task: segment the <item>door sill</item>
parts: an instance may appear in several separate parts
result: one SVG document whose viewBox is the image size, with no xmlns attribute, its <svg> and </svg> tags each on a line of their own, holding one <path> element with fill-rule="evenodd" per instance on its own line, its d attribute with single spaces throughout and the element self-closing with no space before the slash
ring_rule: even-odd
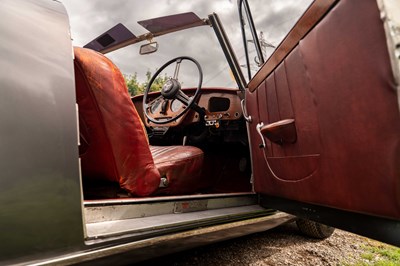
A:
<svg viewBox="0 0 400 266">
<path fill-rule="evenodd" d="M 128 200 L 116 200 L 89 202 L 85 202 L 86 238 L 87 245 L 124 238 L 142 239 L 151 236 L 181 231 L 196 228 L 229 222 L 252 218 L 270 215 L 276 211 L 259 206 L 256 194 L 248 194 L 225 195 L 216 197 L 215 195 L 201 196 L 194 196 L 184 198 L 180 197 L 158 200 L 154 199 Z"/>
</svg>

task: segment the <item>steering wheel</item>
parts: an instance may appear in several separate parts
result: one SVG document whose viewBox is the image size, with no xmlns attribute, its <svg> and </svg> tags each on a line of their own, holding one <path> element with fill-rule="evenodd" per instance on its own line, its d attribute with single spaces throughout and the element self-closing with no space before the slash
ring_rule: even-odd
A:
<svg viewBox="0 0 400 266">
<path fill-rule="evenodd" d="M 166 124 L 176 120 L 185 114 L 194 105 L 202 86 L 203 75 L 201 67 L 198 61 L 193 58 L 186 56 L 179 56 L 167 62 L 157 70 L 150 80 L 144 93 L 143 100 L 143 112 L 148 120 L 156 124 Z M 198 70 L 199 80 L 197 88 L 193 97 L 190 97 L 181 90 L 181 85 L 178 79 L 180 67 L 183 60 L 189 61 L 195 64 Z M 148 96 L 151 87 L 158 75 L 166 68 L 173 63 L 176 63 L 175 67 L 174 76 L 170 78 L 163 84 L 160 96 L 148 103 Z M 170 111 L 167 116 L 164 112 L 165 116 L 161 116 L 157 119 L 151 115 L 151 111 L 155 105 L 167 105 L 162 109 L 166 109 L 172 102 L 172 100 L 178 100 L 184 105 L 179 112 Z"/>
</svg>

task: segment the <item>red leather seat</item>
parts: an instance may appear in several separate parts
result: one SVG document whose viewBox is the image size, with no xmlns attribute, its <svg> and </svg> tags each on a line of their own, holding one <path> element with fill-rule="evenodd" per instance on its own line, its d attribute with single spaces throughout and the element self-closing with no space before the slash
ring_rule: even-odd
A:
<svg viewBox="0 0 400 266">
<path fill-rule="evenodd" d="M 167 180 L 168 185 L 164 188 L 159 190 L 159 193 L 174 195 L 186 193 L 190 191 L 193 192 L 208 185 L 204 181 L 200 182 L 200 176 L 203 163 L 203 152 L 198 148 L 191 146 L 150 146 L 150 150 L 152 154 L 155 164 L 161 175 L 167 177 L 168 181 Z"/>
<path fill-rule="evenodd" d="M 121 188 L 136 196 L 146 196 L 154 194 L 178 194 L 191 193 L 197 190 L 202 182 L 197 182 L 200 177 L 203 160 L 203 152 L 196 147 L 184 146 L 150 147 L 144 127 L 128 93 L 124 79 L 118 68 L 108 59 L 103 55 L 92 50 L 74 47 L 75 58 L 74 65 L 75 69 L 77 104 L 79 109 L 80 145 L 81 165 L 83 180 L 93 183 L 104 180 L 119 183 Z M 167 187 L 159 189 L 161 177 L 167 177 Z"/>
</svg>

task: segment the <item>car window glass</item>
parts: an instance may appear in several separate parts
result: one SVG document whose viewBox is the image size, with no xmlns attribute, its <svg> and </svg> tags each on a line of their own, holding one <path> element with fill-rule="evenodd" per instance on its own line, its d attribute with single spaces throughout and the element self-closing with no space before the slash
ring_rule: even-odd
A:
<svg viewBox="0 0 400 266">
<path fill-rule="evenodd" d="M 120 57 L 130 56 L 131 65 L 127 66 L 118 66 L 123 69 L 132 69 L 131 71 L 137 73 L 141 81 L 146 81 L 145 73 L 149 72 L 152 74 L 164 64 L 171 59 L 180 56 L 188 56 L 198 60 L 202 68 L 204 76 L 203 81 L 203 87 L 221 86 L 222 87 L 237 87 L 236 83 L 231 76 L 228 64 L 212 29 L 206 26 L 195 28 L 164 35 L 153 39 L 159 43 L 158 51 L 154 53 L 145 55 L 139 55 L 139 47 L 144 43 L 138 43 L 126 48 L 115 51 L 107 55 L 112 60 L 118 62 L 124 62 Z M 184 87 L 196 87 L 198 83 L 198 72 L 194 65 L 186 62 L 180 67 L 180 80 Z M 170 76 L 174 74 L 174 70 L 175 64 L 160 74 Z M 213 57 L 212 61 L 208 60 Z"/>
<path fill-rule="evenodd" d="M 295 24 L 311 3 L 311 0 L 288 0 L 284 1 L 274 0 L 248 0 L 249 5 L 263 56 L 266 62 L 276 48 Z M 243 13 L 246 40 L 248 47 L 249 62 L 247 64 L 244 52 L 238 57 L 246 78 L 249 78 L 248 72 L 252 78 L 260 67 L 262 63 L 257 53 L 252 35 L 249 26 L 250 24 L 246 15 Z"/>
</svg>

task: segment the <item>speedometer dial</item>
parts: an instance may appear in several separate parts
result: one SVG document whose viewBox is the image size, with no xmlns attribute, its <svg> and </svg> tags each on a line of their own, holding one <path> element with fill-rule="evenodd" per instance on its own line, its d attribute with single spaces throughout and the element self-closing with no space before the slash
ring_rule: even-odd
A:
<svg viewBox="0 0 400 266">
<path fill-rule="evenodd" d="M 183 104 L 183 103 L 176 99 L 174 100 L 173 100 L 170 107 L 172 112 L 176 112 L 180 110 L 182 108 Z"/>
<path fill-rule="evenodd" d="M 155 114 L 156 113 L 160 111 L 161 104 L 161 100 L 159 99 L 157 100 L 151 105 L 150 109 L 151 113 Z"/>
</svg>

